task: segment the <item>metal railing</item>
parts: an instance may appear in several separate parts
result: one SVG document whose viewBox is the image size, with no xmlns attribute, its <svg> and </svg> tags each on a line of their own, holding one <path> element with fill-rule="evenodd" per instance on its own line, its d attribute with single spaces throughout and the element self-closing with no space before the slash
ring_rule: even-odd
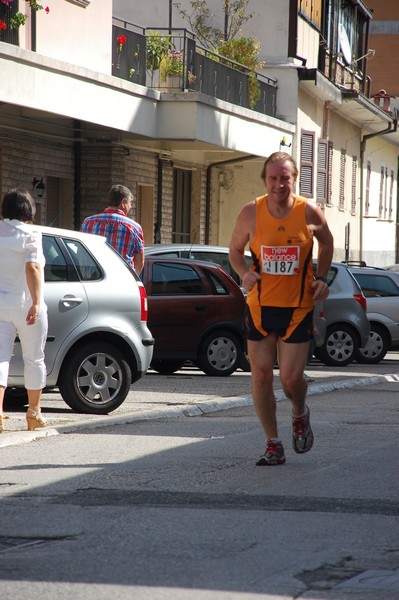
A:
<svg viewBox="0 0 399 600">
<path fill-rule="evenodd" d="M 276 113 L 276 99 L 277 89 L 276 80 L 259 73 L 254 73 L 247 67 L 204 48 L 197 44 L 194 34 L 185 29 L 142 28 L 114 17 L 113 22 L 112 54 L 113 58 L 112 75 L 140 84 L 166 91 L 179 92 L 199 92 L 274 117 Z"/>
</svg>

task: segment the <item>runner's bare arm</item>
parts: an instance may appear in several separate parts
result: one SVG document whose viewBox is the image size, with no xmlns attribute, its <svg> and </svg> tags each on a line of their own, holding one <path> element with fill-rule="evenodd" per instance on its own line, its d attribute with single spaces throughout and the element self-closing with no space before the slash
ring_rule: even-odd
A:
<svg viewBox="0 0 399 600">
<path fill-rule="evenodd" d="M 255 231 L 255 202 L 253 201 L 244 206 L 238 215 L 229 246 L 229 256 L 230 262 L 233 268 L 242 280 L 243 287 L 249 292 L 260 277 L 259 274 L 249 270 L 244 255 L 245 247 L 250 243 Z"/>
</svg>

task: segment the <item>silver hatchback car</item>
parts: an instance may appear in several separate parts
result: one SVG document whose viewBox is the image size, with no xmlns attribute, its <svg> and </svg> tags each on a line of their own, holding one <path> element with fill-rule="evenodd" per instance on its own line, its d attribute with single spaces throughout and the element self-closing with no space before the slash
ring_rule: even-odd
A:
<svg viewBox="0 0 399 600">
<path fill-rule="evenodd" d="M 349 265 L 349 269 L 359 284 L 367 300 L 367 314 L 370 324 L 370 332 L 367 344 L 358 350 L 357 361 L 362 363 L 371 364 L 380 362 L 385 356 L 388 350 L 399 349 L 399 273 L 392 270 L 362 266 L 353 267 Z"/>
<path fill-rule="evenodd" d="M 48 307 L 49 326 L 45 354 L 47 373 L 47 389 L 58 387 L 64 401 L 75 411 L 98 414 L 107 414 L 122 404 L 130 390 L 130 386 L 147 372 L 152 358 L 154 340 L 147 326 L 148 305 L 146 291 L 140 279 L 114 249 L 106 243 L 105 237 L 49 227 L 39 227 L 43 237 L 43 248 L 46 261 L 45 270 L 45 301 Z M 20 345 L 17 340 L 15 352 L 10 365 L 8 398 L 24 395 L 23 364 Z"/>
</svg>

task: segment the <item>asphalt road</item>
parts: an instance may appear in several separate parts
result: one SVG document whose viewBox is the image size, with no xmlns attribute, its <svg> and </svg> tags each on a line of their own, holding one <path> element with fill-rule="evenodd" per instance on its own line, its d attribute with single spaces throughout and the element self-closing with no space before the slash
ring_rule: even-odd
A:
<svg viewBox="0 0 399 600">
<path fill-rule="evenodd" d="M 79 600 L 363 600 L 396 600 L 399 596 L 399 476 L 397 459 L 399 448 L 398 377 L 361 372 L 350 369 L 338 378 L 322 377 L 309 398 L 316 446 L 306 455 L 296 455 L 291 447 L 290 403 L 282 398 L 277 406 L 280 431 L 286 450 L 287 464 L 277 467 L 255 467 L 255 460 L 263 450 L 263 436 L 251 405 L 239 406 L 239 381 L 248 380 L 246 374 L 227 379 L 217 393 L 215 381 L 206 389 L 209 379 L 196 374 L 180 374 L 170 380 L 149 375 L 141 400 L 155 403 L 155 408 L 127 413 L 96 423 L 89 419 L 57 429 L 33 442 L 0 448 L 0 598 L 7 600 L 47 600 L 72 598 Z M 159 418 L 159 399 L 165 391 L 175 404 L 162 407 L 167 418 Z M 204 408 L 196 418 L 185 418 L 183 413 L 198 410 Z M 233 404 L 228 409 L 214 410 L 225 402 Z M 187 402 L 191 393 L 195 399 L 192 404 Z"/>
</svg>

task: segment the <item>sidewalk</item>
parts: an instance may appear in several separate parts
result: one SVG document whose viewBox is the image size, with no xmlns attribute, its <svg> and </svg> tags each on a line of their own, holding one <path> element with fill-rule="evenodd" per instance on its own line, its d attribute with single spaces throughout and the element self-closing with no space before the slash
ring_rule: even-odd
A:
<svg viewBox="0 0 399 600">
<path fill-rule="evenodd" d="M 238 372 L 232 376 L 224 378 L 216 378 L 208 377 L 196 370 L 186 370 L 172 376 L 160 376 L 150 372 L 132 387 L 126 400 L 118 409 L 106 416 L 74 413 L 64 402 L 57 392 L 43 394 L 42 409 L 48 421 L 48 427 L 31 432 L 26 431 L 25 414 L 26 408 L 13 409 L 10 413 L 6 409 L 3 424 L 4 431 L 0 436 L 0 448 L 29 442 L 42 437 L 57 435 L 74 431 L 78 429 L 90 429 L 147 420 L 182 417 L 192 417 L 222 410 L 251 405 L 252 401 L 250 393 L 250 373 Z M 399 381 L 399 374 L 367 372 L 367 365 L 355 366 L 350 365 L 337 371 L 326 367 L 308 367 L 305 374 L 309 377 L 308 396 L 327 393 L 340 389 L 353 389 L 363 386 L 388 381 Z M 277 402 L 285 400 L 276 369 L 275 374 L 275 393 Z M 388 371 L 390 367 L 389 362 L 384 371 Z"/>
</svg>

